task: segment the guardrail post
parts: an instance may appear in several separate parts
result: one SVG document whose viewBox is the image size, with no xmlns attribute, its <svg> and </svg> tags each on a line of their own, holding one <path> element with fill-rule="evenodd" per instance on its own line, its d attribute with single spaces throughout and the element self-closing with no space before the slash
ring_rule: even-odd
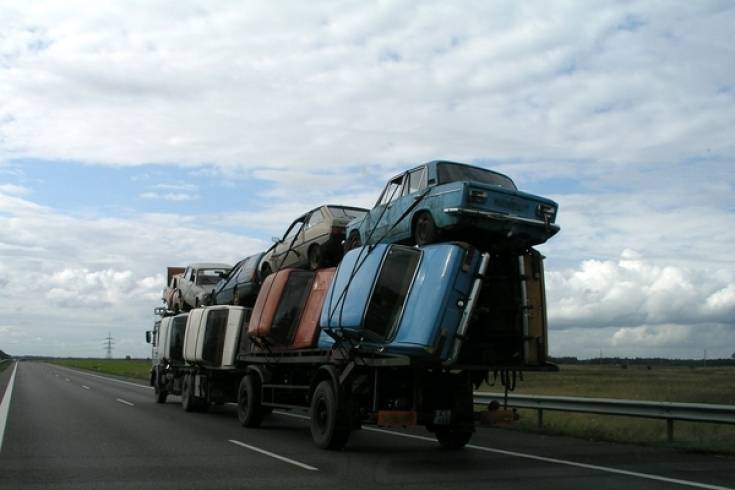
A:
<svg viewBox="0 0 735 490">
<path fill-rule="evenodd" d="M 537 412 L 537 426 L 539 430 L 542 430 L 543 428 L 543 409 L 538 409 Z"/>
<path fill-rule="evenodd" d="M 674 439 L 674 420 L 670 418 L 666 418 L 667 430 L 667 441 L 668 443 L 672 443 Z"/>
</svg>

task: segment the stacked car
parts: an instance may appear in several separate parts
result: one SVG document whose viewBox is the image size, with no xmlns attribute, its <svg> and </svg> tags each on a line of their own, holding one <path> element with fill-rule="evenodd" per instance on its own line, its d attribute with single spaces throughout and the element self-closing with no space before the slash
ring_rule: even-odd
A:
<svg viewBox="0 0 735 490">
<path fill-rule="evenodd" d="M 237 402 L 240 422 L 251 429 L 260 425 L 271 409 L 306 410 L 310 414 L 312 438 L 319 448 L 343 448 L 351 431 L 367 423 L 385 427 L 423 425 L 433 432 L 442 446 L 453 449 L 466 445 L 474 430 L 473 389 L 496 372 L 504 383 L 520 370 L 554 370 L 547 360 L 548 351 L 543 258 L 533 247 L 557 233 L 557 205 L 548 199 L 520 192 L 508 177 L 485 169 L 451 162 L 430 162 L 391 179 L 372 210 L 332 205 L 319 206 L 296 219 L 268 251 L 245 258 L 230 269 L 221 264 L 205 264 L 223 277 L 208 295 L 206 308 L 198 295 L 188 315 L 165 316 L 154 329 L 154 351 L 165 352 L 155 356 L 151 379 L 160 403 L 169 394 L 181 395 L 185 410 L 205 410 L 212 404 Z M 181 360 L 174 362 L 169 351 L 175 331 L 166 320 L 187 318 Z M 178 280 L 179 285 L 188 280 L 189 267 Z"/>
</svg>

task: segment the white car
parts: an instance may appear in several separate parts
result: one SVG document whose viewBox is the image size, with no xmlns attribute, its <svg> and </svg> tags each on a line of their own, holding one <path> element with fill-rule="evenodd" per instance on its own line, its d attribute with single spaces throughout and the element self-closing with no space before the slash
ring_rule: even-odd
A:
<svg viewBox="0 0 735 490">
<path fill-rule="evenodd" d="M 175 310 L 183 311 L 187 311 L 192 308 L 197 308 L 205 304 L 207 296 L 211 293 L 216 284 L 231 270 L 232 266 L 227 264 L 219 263 L 195 263 L 188 266 L 180 279 L 178 280 L 179 292 L 174 297 Z"/>
</svg>

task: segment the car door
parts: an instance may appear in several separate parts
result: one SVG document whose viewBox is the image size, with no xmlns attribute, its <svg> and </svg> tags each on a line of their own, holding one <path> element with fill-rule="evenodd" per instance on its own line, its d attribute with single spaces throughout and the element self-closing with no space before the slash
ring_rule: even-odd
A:
<svg viewBox="0 0 735 490">
<path fill-rule="evenodd" d="M 234 267 L 228 275 L 227 279 L 221 290 L 217 293 L 217 300 L 218 304 L 228 304 L 232 301 L 235 289 L 237 285 L 237 280 L 239 273 L 242 269 L 246 261 L 242 261 Z"/>
<path fill-rule="evenodd" d="M 364 239 L 365 243 L 374 243 L 383 238 L 390 225 L 389 218 L 390 220 L 389 212 L 392 207 L 392 203 L 401 195 L 404 173 L 390 180 L 384 189 L 378 201 L 372 210 L 370 211 L 366 220 L 366 226 L 364 229 Z M 371 236 L 370 241 L 366 239 Z"/>
<path fill-rule="evenodd" d="M 303 229 L 306 216 L 303 216 L 293 222 L 286 232 L 281 240 L 275 245 L 272 257 L 273 269 L 275 271 L 284 268 L 291 267 L 300 260 L 300 252 L 294 250 L 293 246 L 297 244 L 298 239 Z"/>
<path fill-rule="evenodd" d="M 411 218 L 413 214 L 413 210 L 401 220 L 402 215 L 420 198 L 421 193 L 426 186 L 426 168 L 423 166 L 407 172 L 405 175 L 400 197 L 396 198 L 391 204 L 388 213 L 390 226 L 393 228 L 388 235 L 389 241 L 393 242 L 406 240 L 411 237 Z M 417 208 L 421 207 L 419 202 Z"/>
<path fill-rule="evenodd" d="M 311 212 L 304 228 L 303 239 L 300 241 L 298 250 L 302 255 L 305 260 L 305 264 L 308 263 L 308 251 L 312 244 L 320 245 L 326 241 L 330 231 L 326 224 L 327 218 L 321 207 Z"/>
</svg>

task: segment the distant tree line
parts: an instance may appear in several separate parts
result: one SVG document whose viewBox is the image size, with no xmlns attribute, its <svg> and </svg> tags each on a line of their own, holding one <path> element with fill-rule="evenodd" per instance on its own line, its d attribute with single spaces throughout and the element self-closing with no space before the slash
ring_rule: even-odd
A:
<svg viewBox="0 0 735 490">
<path fill-rule="evenodd" d="M 9 359 L 11 359 L 11 356 L 5 353 L 4 351 L 0 350 L 0 360 Z"/>
<path fill-rule="evenodd" d="M 664 366 L 691 366 L 700 367 L 704 365 L 713 367 L 726 366 L 735 366 L 735 357 L 728 359 L 680 359 L 658 358 L 641 358 L 605 357 L 586 359 L 579 359 L 576 357 L 567 356 L 565 357 L 550 357 L 548 361 L 558 364 L 600 365 L 621 365 Z"/>
</svg>

